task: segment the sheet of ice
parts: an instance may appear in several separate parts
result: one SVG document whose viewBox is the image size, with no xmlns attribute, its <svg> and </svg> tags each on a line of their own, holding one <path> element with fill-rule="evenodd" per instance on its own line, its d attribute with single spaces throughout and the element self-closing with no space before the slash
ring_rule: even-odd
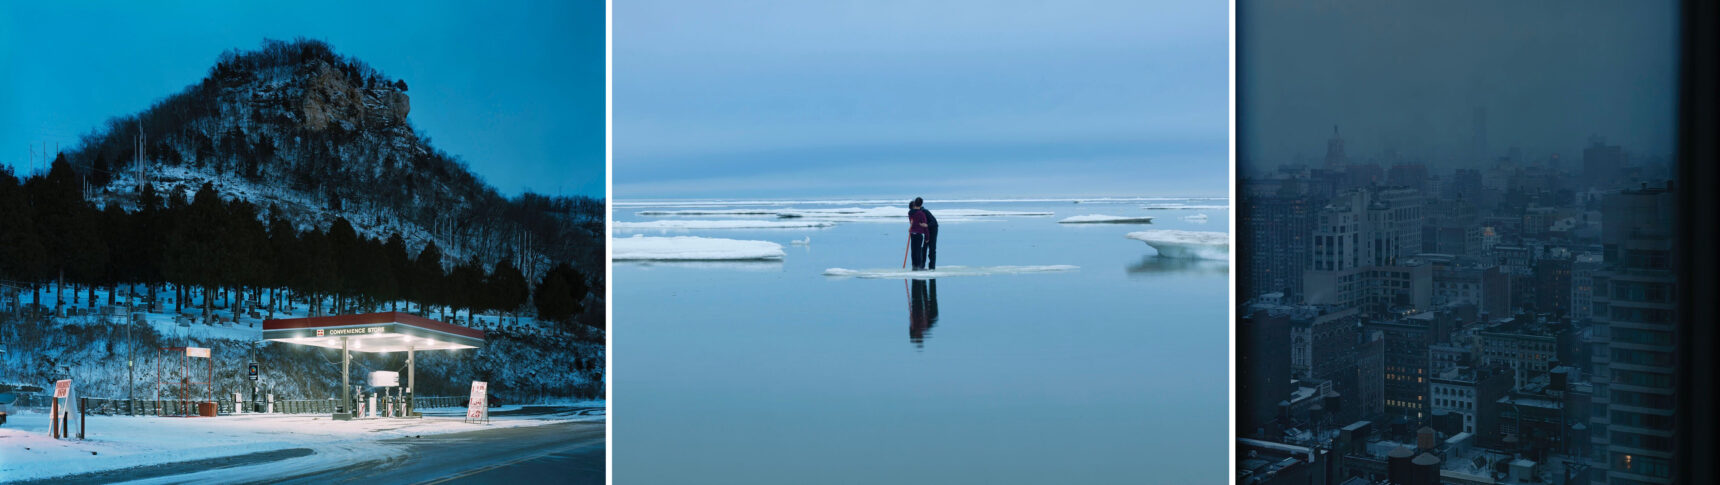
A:
<svg viewBox="0 0 1720 485">
<path fill-rule="evenodd" d="M 1204 224 L 1208 222 L 1209 218 L 1205 213 L 1199 213 L 1201 214 L 1196 214 L 1185 216 L 1182 219 L 1189 222 L 1201 224 Z"/>
<path fill-rule="evenodd" d="M 612 226 L 618 230 L 699 230 L 722 229 L 773 229 L 796 228 L 819 228 L 835 226 L 836 222 L 812 220 L 799 221 L 795 220 L 660 220 L 644 222 L 612 222 Z"/>
<path fill-rule="evenodd" d="M 632 260 L 628 261 L 616 260 L 618 266 L 623 264 L 646 270 L 653 270 L 659 268 L 754 272 L 782 272 L 784 264 L 782 259 L 754 259 L 752 260 Z"/>
<path fill-rule="evenodd" d="M 768 241 L 742 240 L 688 236 L 662 237 L 650 237 L 637 235 L 627 238 L 615 238 L 611 240 L 612 260 L 698 261 L 743 260 L 781 260 L 785 255 L 780 244 Z"/>
<path fill-rule="evenodd" d="M 1153 230 L 1127 233 L 1125 237 L 1142 241 L 1155 249 L 1161 257 L 1178 258 L 1187 258 L 1229 260 L 1229 234 L 1221 232 L 1209 232 L 1174 230 Z"/>
<path fill-rule="evenodd" d="M 1213 210 L 1226 210 L 1230 207 L 1227 205 L 1198 205 L 1176 204 L 1156 204 L 1154 205 L 1146 205 L 1142 206 L 1143 209 L 1154 210 L 1198 210 L 1202 209 Z"/>
<path fill-rule="evenodd" d="M 1155 218 L 1148 216 L 1140 216 L 1134 217 L 1092 214 L 1090 215 L 1071 216 L 1058 222 L 1063 223 L 1150 223 Z"/>
<path fill-rule="evenodd" d="M 868 278 L 921 279 L 961 276 L 980 276 L 1071 271 L 1078 270 L 1079 266 L 1067 265 L 1041 265 L 1037 266 L 982 266 L 978 267 L 956 266 L 949 266 L 929 271 L 914 271 L 900 268 L 870 269 L 859 270 L 842 268 L 829 268 L 822 273 L 826 276 Z"/>
<path fill-rule="evenodd" d="M 762 215 L 775 216 L 780 210 L 768 209 L 688 209 L 686 210 L 647 210 L 634 212 L 636 215 L 647 216 L 700 216 L 723 215 Z"/>
</svg>

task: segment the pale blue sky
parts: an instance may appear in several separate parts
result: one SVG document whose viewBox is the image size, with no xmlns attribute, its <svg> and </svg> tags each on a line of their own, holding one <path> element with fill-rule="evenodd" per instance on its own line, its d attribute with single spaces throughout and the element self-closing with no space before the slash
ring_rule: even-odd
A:
<svg viewBox="0 0 1720 485">
<path fill-rule="evenodd" d="M 784 1 L 679 2 L 648 0 L 616 2 L 614 16 L 614 175 L 616 198 L 885 196 L 1224 195 L 1227 191 L 1227 7 L 1224 1 L 925 2 L 895 1 L 788 2 Z"/>
</svg>

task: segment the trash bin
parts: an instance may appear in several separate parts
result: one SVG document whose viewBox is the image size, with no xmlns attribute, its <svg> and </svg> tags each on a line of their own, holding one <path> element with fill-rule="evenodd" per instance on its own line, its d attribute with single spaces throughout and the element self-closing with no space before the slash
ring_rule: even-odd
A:
<svg viewBox="0 0 1720 485">
<path fill-rule="evenodd" d="M 217 416 L 218 402 L 198 402 L 198 415 L 204 417 L 213 417 Z"/>
</svg>

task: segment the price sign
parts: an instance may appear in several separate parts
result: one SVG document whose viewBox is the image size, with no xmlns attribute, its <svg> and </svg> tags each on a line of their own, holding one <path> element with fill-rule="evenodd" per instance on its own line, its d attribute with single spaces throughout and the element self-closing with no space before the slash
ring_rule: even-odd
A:
<svg viewBox="0 0 1720 485">
<path fill-rule="evenodd" d="M 486 400 L 487 392 L 487 382 L 479 381 L 473 381 L 468 405 L 467 420 L 482 420 L 487 419 L 487 404 Z"/>
</svg>

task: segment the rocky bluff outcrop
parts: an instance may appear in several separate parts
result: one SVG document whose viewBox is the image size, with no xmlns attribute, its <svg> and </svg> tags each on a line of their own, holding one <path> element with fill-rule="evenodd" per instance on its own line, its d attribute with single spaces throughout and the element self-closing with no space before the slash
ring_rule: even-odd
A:
<svg viewBox="0 0 1720 485">
<path fill-rule="evenodd" d="M 305 128 L 320 131 L 335 123 L 349 130 L 365 126 L 387 127 L 404 125 L 410 110 L 410 98 L 389 82 L 373 87 L 356 84 L 343 72 L 326 63 L 318 61 L 311 66 L 297 95 L 296 111 Z"/>
</svg>

